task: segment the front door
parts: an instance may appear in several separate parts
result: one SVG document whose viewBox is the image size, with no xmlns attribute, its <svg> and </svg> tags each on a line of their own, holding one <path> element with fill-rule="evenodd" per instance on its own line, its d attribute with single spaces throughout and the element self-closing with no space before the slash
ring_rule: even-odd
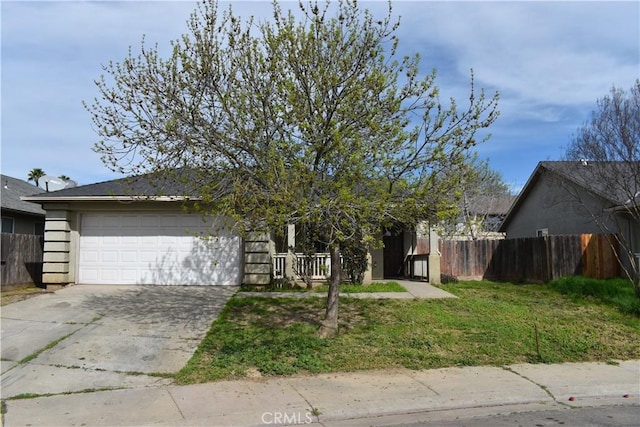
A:
<svg viewBox="0 0 640 427">
<path fill-rule="evenodd" d="M 404 255 L 403 244 L 403 236 L 401 232 L 399 233 L 393 233 L 388 236 L 383 236 L 384 249 L 383 250 L 383 272 L 384 278 L 397 278 L 403 276 Z"/>
</svg>

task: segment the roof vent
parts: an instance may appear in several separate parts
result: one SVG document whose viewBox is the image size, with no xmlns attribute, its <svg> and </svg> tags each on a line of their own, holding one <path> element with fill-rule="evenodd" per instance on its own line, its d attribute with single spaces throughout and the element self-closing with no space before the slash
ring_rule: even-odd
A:
<svg viewBox="0 0 640 427">
<path fill-rule="evenodd" d="M 583 158 L 584 159 L 580 159 L 580 161 L 581 165 L 586 166 L 588 165 L 588 160 Z"/>
</svg>

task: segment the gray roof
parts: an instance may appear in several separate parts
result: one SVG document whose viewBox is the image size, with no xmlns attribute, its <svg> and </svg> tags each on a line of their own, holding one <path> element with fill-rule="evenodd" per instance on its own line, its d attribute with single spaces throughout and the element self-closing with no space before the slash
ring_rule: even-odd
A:
<svg viewBox="0 0 640 427">
<path fill-rule="evenodd" d="M 199 196 L 195 180 L 188 179 L 191 175 L 188 171 L 176 170 L 162 173 L 152 173 L 91 184 L 83 185 L 51 192 L 41 193 L 28 198 L 28 200 L 42 202 L 57 200 L 72 200 L 102 198 L 156 198 L 160 197 L 175 198 L 195 198 Z"/>
<path fill-rule="evenodd" d="M 509 195 L 480 195 L 470 198 L 469 203 L 468 210 L 474 213 L 492 216 L 497 216 L 506 215 L 517 196 Z"/>
<path fill-rule="evenodd" d="M 640 192 L 640 162 L 596 162 L 579 160 L 581 161 L 543 161 L 539 163 L 515 201 L 512 205 L 505 219 L 500 227 L 500 231 L 505 231 L 507 225 L 511 220 L 542 174 L 551 173 L 560 178 L 576 185 L 606 201 L 611 208 L 627 204 L 632 196 Z"/>
<path fill-rule="evenodd" d="M 4 175 L 0 175 L 1 179 L 0 196 L 1 206 L 2 210 L 6 210 L 16 212 L 44 216 L 45 212 L 39 204 L 29 202 L 21 200 L 21 196 L 27 196 L 36 195 L 44 192 L 44 190 L 23 180 Z"/>
<path fill-rule="evenodd" d="M 612 206 L 626 204 L 631 196 L 640 191 L 640 162 L 604 162 L 582 161 L 541 161 L 538 167 L 551 171 L 559 176 L 572 182 L 610 202 Z"/>
</svg>

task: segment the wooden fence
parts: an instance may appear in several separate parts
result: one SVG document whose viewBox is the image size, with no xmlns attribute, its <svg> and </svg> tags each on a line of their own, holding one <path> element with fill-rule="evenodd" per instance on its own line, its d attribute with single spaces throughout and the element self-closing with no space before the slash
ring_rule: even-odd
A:
<svg viewBox="0 0 640 427">
<path fill-rule="evenodd" d="M 1 289 L 5 290 L 29 285 L 42 286 L 43 241 L 43 236 L 23 234 L 16 234 L 2 233 L 0 250 L 1 258 Z"/>
<path fill-rule="evenodd" d="M 498 240 L 454 241 L 440 241 L 441 274 L 462 278 L 467 278 L 536 283 L 549 281 L 563 276 L 580 275 L 596 278 L 620 277 L 621 269 L 613 247 L 618 248 L 613 235 L 595 234 L 584 234 L 580 235 L 558 235 L 541 237 Z"/>
</svg>

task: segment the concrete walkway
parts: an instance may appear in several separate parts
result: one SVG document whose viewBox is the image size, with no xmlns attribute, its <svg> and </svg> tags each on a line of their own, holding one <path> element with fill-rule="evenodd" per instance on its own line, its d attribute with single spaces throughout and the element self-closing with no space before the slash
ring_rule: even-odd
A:
<svg viewBox="0 0 640 427">
<path fill-rule="evenodd" d="M 372 293 L 368 292 L 358 293 L 341 293 L 340 296 L 345 297 L 365 299 L 365 298 L 378 299 L 427 299 L 456 298 L 456 296 L 432 285 L 426 282 L 405 280 L 392 280 L 398 283 L 408 291 L 404 292 L 388 292 Z M 326 297 L 326 293 L 314 292 L 240 292 L 236 295 L 242 297 L 253 296 L 279 298 L 280 297 L 299 298 L 312 297 Z"/>
<path fill-rule="evenodd" d="M 616 405 L 640 405 L 640 360 L 612 363 L 572 363 L 551 365 L 523 364 L 500 367 L 469 367 L 414 371 L 403 369 L 299 377 L 217 382 L 190 386 L 164 386 L 63 395 L 6 401 L 5 426 L 135 426 L 146 425 L 169 426 L 235 426 L 312 424 L 327 426 L 360 426 L 450 422 L 459 422 L 476 417 L 549 409 L 570 409 L 574 407 Z"/>
</svg>

